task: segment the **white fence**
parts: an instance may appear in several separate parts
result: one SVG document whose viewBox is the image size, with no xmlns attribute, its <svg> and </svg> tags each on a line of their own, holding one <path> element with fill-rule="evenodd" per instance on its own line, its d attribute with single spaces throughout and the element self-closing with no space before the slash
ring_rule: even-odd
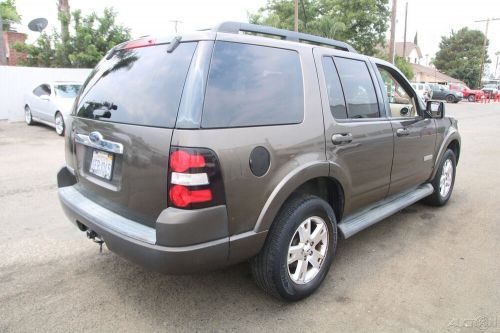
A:
<svg viewBox="0 0 500 333">
<path fill-rule="evenodd" d="M 83 82 L 90 73 L 90 69 L 49 68 L 24 67 L 4 66 L 0 66 L 0 120 L 5 119 L 12 121 L 20 120 L 24 119 L 23 113 L 24 107 L 23 101 L 25 94 L 30 92 L 38 85 L 46 82 L 57 81 L 79 81 Z"/>
</svg>

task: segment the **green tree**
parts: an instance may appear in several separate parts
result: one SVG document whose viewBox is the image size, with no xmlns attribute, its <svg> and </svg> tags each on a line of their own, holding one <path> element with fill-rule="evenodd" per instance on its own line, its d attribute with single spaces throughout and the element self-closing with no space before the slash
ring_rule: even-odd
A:
<svg viewBox="0 0 500 333">
<path fill-rule="evenodd" d="M 11 22 L 18 23 L 22 22 L 21 21 L 21 17 L 18 13 L 16 7 L 15 0 L 6 0 L 0 2 L 0 17 L 2 20 L 6 20 L 6 22 L 3 22 L 2 27 L 3 25 L 3 30 L 6 31 L 10 30 L 11 26 Z"/>
<path fill-rule="evenodd" d="M 125 41 L 130 39 L 130 29 L 126 27 L 116 24 L 116 12 L 112 9 L 106 8 L 101 17 L 94 13 L 83 17 L 80 10 L 73 11 L 71 15 L 72 28 L 67 39 L 67 43 L 64 44 L 62 34 L 55 30 L 50 34 L 42 33 L 33 45 L 25 45 L 19 44 L 15 45 L 16 49 L 27 53 L 28 57 L 25 64 L 29 66 L 90 68 L 94 67 L 101 58 L 114 46 Z"/>
<path fill-rule="evenodd" d="M 376 46 L 385 44 L 385 34 L 389 15 L 388 0 L 300 0 L 299 5 L 299 31 L 316 35 L 348 42 L 361 53 L 371 55 L 376 52 Z M 294 0 L 268 0 L 267 4 L 255 13 L 248 15 L 251 23 L 266 25 L 289 30 L 294 30 Z"/>
<path fill-rule="evenodd" d="M 413 69 L 411 65 L 404 57 L 396 56 L 395 59 L 395 66 L 405 75 L 408 80 L 412 80 L 414 76 L 414 74 Z"/>
<path fill-rule="evenodd" d="M 439 46 L 440 50 L 436 54 L 435 58 L 433 62 L 437 69 L 446 74 L 463 81 L 468 85 L 472 87 L 480 85 L 481 76 L 480 69 L 483 52 L 488 50 L 488 42 L 484 50 L 483 45 L 485 36 L 481 31 L 475 30 L 469 30 L 466 26 L 456 32 L 452 31 L 450 37 L 443 36 Z M 485 64 L 490 63 L 487 52 L 486 53 Z"/>
</svg>

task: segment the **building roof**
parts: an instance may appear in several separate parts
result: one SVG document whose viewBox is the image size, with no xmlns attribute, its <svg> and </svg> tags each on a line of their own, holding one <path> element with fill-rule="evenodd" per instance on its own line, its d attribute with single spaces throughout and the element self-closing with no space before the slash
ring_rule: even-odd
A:
<svg viewBox="0 0 500 333">
<path fill-rule="evenodd" d="M 415 44 L 412 42 L 406 42 L 405 54 L 404 56 L 403 53 L 404 45 L 405 43 L 403 42 L 396 42 L 395 45 L 395 51 L 398 56 L 403 57 L 408 57 L 412 50 L 416 49 L 419 59 L 423 58 L 422 53 L 419 46 Z"/>
<path fill-rule="evenodd" d="M 414 74 L 421 73 L 431 77 L 435 77 L 435 82 L 439 82 L 456 83 L 465 84 L 464 82 L 445 74 L 434 68 L 412 63 L 411 65 L 413 70 Z"/>
</svg>

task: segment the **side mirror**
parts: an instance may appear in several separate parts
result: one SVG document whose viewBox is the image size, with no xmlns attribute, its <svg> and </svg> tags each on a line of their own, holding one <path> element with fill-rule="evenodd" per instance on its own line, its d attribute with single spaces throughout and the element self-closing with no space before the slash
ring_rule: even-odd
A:
<svg viewBox="0 0 500 333">
<path fill-rule="evenodd" d="M 50 99 L 50 96 L 48 95 L 42 95 L 41 94 L 40 99 L 47 101 L 51 100 Z"/>
<path fill-rule="evenodd" d="M 426 112 L 432 117 L 430 118 L 441 119 L 444 117 L 445 112 L 444 103 L 440 101 L 438 101 L 428 100 L 426 106 Z"/>
</svg>

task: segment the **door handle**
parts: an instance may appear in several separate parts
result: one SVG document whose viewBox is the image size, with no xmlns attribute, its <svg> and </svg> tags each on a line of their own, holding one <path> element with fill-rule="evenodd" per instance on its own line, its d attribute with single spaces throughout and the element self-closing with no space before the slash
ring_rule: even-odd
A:
<svg viewBox="0 0 500 333">
<path fill-rule="evenodd" d="M 352 134 L 350 133 L 343 133 L 341 134 L 334 134 L 332 137 L 332 143 L 336 145 L 338 145 L 352 142 Z"/>
<path fill-rule="evenodd" d="M 400 128 L 398 129 L 397 129 L 396 133 L 398 137 L 404 136 L 408 136 L 409 134 L 409 130 L 406 128 Z"/>
</svg>

